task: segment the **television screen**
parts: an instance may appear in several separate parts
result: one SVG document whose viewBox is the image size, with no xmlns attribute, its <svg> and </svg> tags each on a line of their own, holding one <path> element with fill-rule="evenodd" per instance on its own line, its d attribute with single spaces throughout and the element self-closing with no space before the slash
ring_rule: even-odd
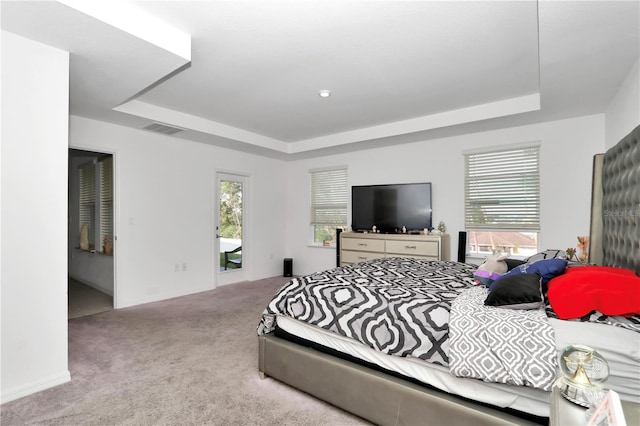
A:
<svg viewBox="0 0 640 426">
<path fill-rule="evenodd" d="M 352 231 L 370 231 L 374 225 L 381 233 L 392 233 L 401 232 L 403 225 L 408 232 L 431 227 L 432 216 L 431 197 L 431 183 L 414 183 L 410 184 L 371 185 L 361 186 L 352 186 Z"/>
</svg>

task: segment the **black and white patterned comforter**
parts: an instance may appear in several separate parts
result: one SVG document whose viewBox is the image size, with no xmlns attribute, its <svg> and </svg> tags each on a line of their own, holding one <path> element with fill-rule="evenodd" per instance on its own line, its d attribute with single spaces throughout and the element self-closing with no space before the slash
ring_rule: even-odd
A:
<svg viewBox="0 0 640 426">
<path fill-rule="evenodd" d="M 474 286 L 473 277 L 476 266 L 456 262 L 426 261 L 408 258 L 382 258 L 325 271 L 294 279 L 280 289 L 265 309 L 258 330 L 258 335 L 274 331 L 276 315 L 285 315 L 357 340 L 375 349 L 388 354 L 413 357 L 444 366 L 448 366 L 448 334 L 449 312 L 453 301 L 464 289 Z"/>
</svg>

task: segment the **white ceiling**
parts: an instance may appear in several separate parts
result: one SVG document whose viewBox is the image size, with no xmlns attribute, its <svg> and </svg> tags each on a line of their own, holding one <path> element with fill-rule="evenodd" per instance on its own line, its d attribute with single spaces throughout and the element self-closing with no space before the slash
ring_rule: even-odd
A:
<svg viewBox="0 0 640 426">
<path fill-rule="evenodd" d="M 636 1 L 303 1 L 174 1 L 94 2 L 67 0 L 60 2 L 1 1 L 3 29 L 71 52 L 71 114 L 138 128 L 159 122 L 185 129 L 173 136 L 281 158 L 296 158 L 366 148 L 603 112 L 640 54 L 640 2 Z M 322 88 L 333 93 L 325 100 L 317 95 Z"/>
</svg>

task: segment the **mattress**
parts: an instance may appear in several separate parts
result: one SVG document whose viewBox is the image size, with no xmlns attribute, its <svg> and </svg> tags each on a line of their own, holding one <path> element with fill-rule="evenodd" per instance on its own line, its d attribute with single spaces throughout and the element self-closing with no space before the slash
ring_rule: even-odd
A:
<svg viewBox="0 0 640 426">
<path fill-rule="evenodd" d="M 456 377 L 450 374 L 448 367 L 426 362 L 418 358 L 389 355 L 373 349 L 357 341 L 279 314 L 276 321 L 280 329 L 300 338 L 378 366 L 384 369 L 421 382 L 445 392 L 501 408 L 510 409 L 540 417 L 548 417 L 550 393 L 534 388 L 487 382 Z M 575 322 L 550 319 L 556 335 L 556 348 L 560 350 L 570 344 L 585 344 L 596 348 L 610 364 L 611 375 L 605 386 L 617 391 L 623 400 L 639 402 L 640 376 L 640 333 L 601 324 Z"/>
</svg>

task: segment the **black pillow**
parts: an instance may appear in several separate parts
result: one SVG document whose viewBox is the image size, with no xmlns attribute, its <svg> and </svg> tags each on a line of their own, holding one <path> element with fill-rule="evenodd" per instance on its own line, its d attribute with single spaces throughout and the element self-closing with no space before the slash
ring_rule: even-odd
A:
<svg viewBox="0 0 640 426">
<path fill-rule="evenodd" d="M 517 267 L 518 266 L 525 264 L 526 262 L 523 260 L 511 258 L 508 258 L 504 260 L 506 262 L 507 266 L 507 270 L 509 271 Z"/>
<path fill-rule="evenodd" d="M 525 310 L 532 309 L 538 309 L 542 307 L 544 303 L 544 298 L 542 292 L 542 279 L 539 274 L 524 273 L 514 275 L 501 277 L 494 282 L 492 289 L 489 294 L 484 303 L 485 305 L 511 309 L 521 309 Z"/>
</svg>

